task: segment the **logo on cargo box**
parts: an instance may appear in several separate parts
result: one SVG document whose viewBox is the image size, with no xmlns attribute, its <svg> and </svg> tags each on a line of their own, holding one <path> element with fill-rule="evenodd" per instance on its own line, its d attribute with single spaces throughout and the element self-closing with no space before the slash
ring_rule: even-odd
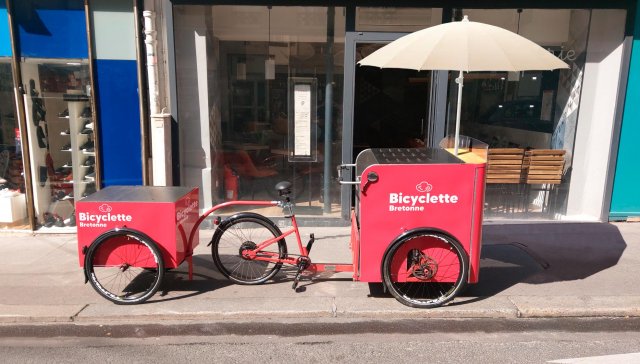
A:
<svg viewBox="0 0 640 364">
<path fill-rule="evenodd" d="M 133 219 L 132 215 L 124 214 L 112 213 L 113 208 L 110 204 L 102 203 L 98 208 L 99 213 L 83 212 L 78 212 L 79 227 L 107 228 L 107 223 L 116 222 L 131 222 Z"/>
<path fill-rule="evenodd" d="M 424 193 L 429 192 L 433 189 L 432 185 L 425 181 L 422 181 L 424 182 L 420 182 L 417 186 L 416 184 L 416 189 L 418 192 L 422 192 Z"/>
<path fill-rule="evenodd" d="M 104 213 L 108 213 L 112 211 L 112 207 L 110 205 L 106 204 L 103 204 L 98 207 L 99 211 Z"/>
<path fill-rule="evenodd" d="M 188 198 L 185 198 L 185 203 L 186 207 L 184 209 L 176 211 L 176 221 L 179 223 L 183 222 L 193 210 L 197 210 L 199 205 L 199 201 L 198 200 L 194 200 L 192 201 L 190 197 L 186 197 Z"/>
<path fill-rule="evenodd" d="M 448 204 L 457 204 L 460 198 L 456 195 L 446 193 L 432 194 L 433 185 L 426 181 L 420 181 L 415 187 L 420 194 L 389 193 L 389 211 L 396 212 L 396 211 L 405 212 L 424 212 L 427 205 Z"/>
</svg>

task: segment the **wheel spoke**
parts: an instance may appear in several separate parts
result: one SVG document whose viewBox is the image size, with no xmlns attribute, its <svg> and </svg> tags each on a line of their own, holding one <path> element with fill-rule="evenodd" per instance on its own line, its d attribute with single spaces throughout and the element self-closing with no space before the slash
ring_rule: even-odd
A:
<svg viewBox="0 0 640 364">
<path fill-rule="evenodd" d="M 389 290 L 401 303 L 412 307 L 429 308 L 439 306 L 451 300 L 465 286 L 468 269 L 468 261 L 465 250 L 454 240 L 442 234 L 426 232 L 412 234 L 394 243 L 385 257 L 383 264 L 383 279 Z M 400 277 L 405 277 L 406 282 L 401 281 Z"/>
<path fill-rule="evenodd" d="M 255 249 L 265 241 L 278 237 L 282 233 L 268 219 L 256 214 L 244 214 L 240 216 L 236 216 L 222 223 L 212 239 L 212 253 L 214 262 L 222 274 L 237 283 L 248 284 L 254 284 L 261 283 L 274 276 L 280 268 L 281 264 L 241 256 L 243 251 L 251 251 L 258 256 L 263 255 L 276 258 L 277 257 L 284 258 L 286 254 L 286 247 L 284 240 L 275 242 L 259 251 Z"/>
<path fill-rule="evenodd" d="M 85 267 L 91 283 L 95 290 L 106 298 L 116 303 L 123 304 L 130 304 L 143 302 L 153 295 L 158 288 L 163 275 L 164 266 L 161 254 L 154 244 L 145 237 L 125 231 L 112 231 L 102 234 L 92 245 L 88 252 L 88 263 Z"/>
</svg>

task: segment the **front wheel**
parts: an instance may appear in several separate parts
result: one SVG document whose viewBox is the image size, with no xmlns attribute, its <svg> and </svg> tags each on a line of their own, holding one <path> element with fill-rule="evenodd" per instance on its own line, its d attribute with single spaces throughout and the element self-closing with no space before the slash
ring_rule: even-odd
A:
<svg viewBox="0 0 640 364">
<path fill-rule="evenodd" d="M 452 300 L 466 285 L 469 269 L 468 256 L 462 246 L 454 239 L 440 232 L 426 231 L 416 231 L 408 233 L 394 242 L 385 255 L 382 268 L 384 284 L 393 296 L 402 303 L 408 306 L 418 308 L 431 308 L 438 307 Z"/>
<path fill-rule="evenodd" d="M 85 273 L 92 286 L 100 295 L 117 304 L 135 304 L 144 302 L 152 296 L 158 290 L 164 274 L 164 264 L 161 252 L 151 238 L 139 232 L 127 229 L 120 229 L 106 232 L 99 236 L 91 245 L 86 252 L 84 264 Z"/>
<path fill-rule="evenodd" d="M 280 230 L 272 221 L 261 215 L 253 213 L 240 213 L 223 221 L 215 232 L 211 242 L 213 260 L 220 273 L 232 281 L 239 284 L 261 284 L 276 275 L 283 263 L 274 262 L 274 260 L 287 258 L 287 248 L 284 238 L 280 239 L 256 252 L 256 248 L 265 241 L 276 238 L 283 234 Z"/>
</svg>

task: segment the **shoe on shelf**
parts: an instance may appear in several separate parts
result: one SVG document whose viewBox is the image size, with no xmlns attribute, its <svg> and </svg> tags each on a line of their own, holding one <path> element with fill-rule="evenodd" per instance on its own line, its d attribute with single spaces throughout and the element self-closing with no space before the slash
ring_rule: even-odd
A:
<svg viewBox="0 0 640 364">
<path fill-rule="evenodd" d="M 70 129 L 67 129 L 61 132 L 60 131 L 60 135 L 70 135 Z"/>
<path fill-rule="evenodd" d="M 45 212 L 43 216 L 44 220 L 44 226 L 48 228 L 53 226 L 56 222 L 56 219 L 53 214 L 49 213 L 50 212 Z"/>
<path fill-rule="evenodd" d="M 72 167 L 69 165 L 63 165 L 55 170 L 55 173 L 58 174 L 65 174 L 69 172 Z"/>
<path fill-rule="evenodd" d="M 84 177 L 86 181 L 94 181 L 95 179 L 95 172 L 91 172 L 93 173 L 88 174 Z"/>
<path fill-rule="evenodd" d="M 59 113 L 58 112 L 58 117 L 63 118 L 67 118 L 69 117 L 69 113 L 68 109 L 65 109 L 65 110 Z"/>
<path fill-rule="evenodd" d="M 94 129 L 94 125 L 92 120 L 87 120 L 84 125 L 83 127 L 83 131 L 85 129 L 89 129 L 93 130 Z"/>
<path fill-rule="evenodd" d="M 92 114 L 91 109 L 90 107 L 85 107 L 82 112 L 80 116 L 86 118 L 91 117 Z"/>
<path fill-rule="evenodd" d="M 82 197 L 86 197 L 96 192 L 95 184 L 93 183 L 91 183 L 87 185 L 85 190 L 82 195 Z"/>
<path fill-rule="evenodd" d="M 72 227 L 76 226 L 75 210 L 74 209 L 69 217 L 70 218 L 65 219 L 64 222 L 66 226 Z"/>
<path fill-rule="evenodd" d="M 85 160 L 84 165 L 85 166 L 91 166 L 95 165 L 95 158 L 94 156 L 90 156 Z"/>
<path fill-rule="evenodd" d="M 79 149 L 85 151 L 93 151 L 94 146 L 94 142 L 91 140 L 88 141 L 80 146 Z"/>
<path fill-rule="evenodd" d="M 72 151 L 71 146 L 71 144 L 69 143 L 67 144 L 65 144 L 61 149 L 61 151 Z"/>
<path fill-rule="evenodd" d="M 65 227 L 65 224 L 63 220 L 59 215 L 55 214 L 54 216 L 55 222 L 54 221 L 54 226 L 59 227 Z"/>
<path fill-rule="evenodd" d="M 64 190 L 58 190 L 54 192 L 52 196 L 53 201 L 57 201 L 62 200 L 65 196 L 66 194 Z"/>
<path fill-rule="evenodd" d="M 60 199 L 60 200 L 67 201 L 65 200 L 70 200 L 74 199 L 73 193 L 71 192 L 67 194 Z"/>
<path fill-rule="evenodd" d="M 95 169 L 94 170 L 94 166 L 89 166 L 85 172 L 86 175 L 88 175 L 92 173 L 94 173 Z"/>
<path fill-rule="evenodd" d="M 93 133 L 93 129 L 88 128 L 85 128 L 79 133 L 87 135 L 89 134 L 92 134 Z"/>
</svg>

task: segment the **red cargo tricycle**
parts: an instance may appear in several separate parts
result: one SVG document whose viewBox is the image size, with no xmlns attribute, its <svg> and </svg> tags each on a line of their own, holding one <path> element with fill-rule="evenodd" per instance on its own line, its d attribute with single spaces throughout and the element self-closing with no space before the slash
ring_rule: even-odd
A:
<svg viewBox="0 0 640 364">
<path fill-rule="evenodd" d="M 225 218 L 216 217 L 213 221 L 216 227 L 211 243 L 213 261 L 223 275 L 237 284 L 260 284 L 274 277 L 283 265 L 296 266 L 293 289 L 304 272 L 353 272 L 353 280 L 364 282 L 380 282 L 400 302 L 411 307 L 426 308 L 438 307 L 451 300 L 469 283 L 477 283 L 480 258 L 486 152 L 486 144 L 471 139 L 470 145 L 456 156 L 451 153 L 449 139 L 445 139 L 439 148 L 403 149 L 368 149 L 359 154 L 354 165 L 342 165 L 339 169 L 355 169 L 356 181 L 340 183 L 356 185 L 356 204 L 351 220 L 352 263 L 314 263 L 309 255 L 314 243 L 314 235 L 303 245 L 290 198 L 291 185 L 288 181 L 275 185 L 281 199 L 277 201 L 230 201 L 215 206 L 198 217 L 198 192 L 180 187 L 108 187 L 77 203 L 77 212 L 80 264 L 84 267 L 86 278 L 101 295 L 118 304 L 143 303 L 157 291 L 166 269 L 176 267 L 187 259 L 191 280 L 193 248 L 198 244 L 198 228 L 205 218 L 223 208 L 234 206 L 280 206 L 292 227 L 283 232 L 268 218 L 254 212 L 241 212 Z M 285 238 L 295 236 L 298 252 L 290 253 Z"/>
</svg>

